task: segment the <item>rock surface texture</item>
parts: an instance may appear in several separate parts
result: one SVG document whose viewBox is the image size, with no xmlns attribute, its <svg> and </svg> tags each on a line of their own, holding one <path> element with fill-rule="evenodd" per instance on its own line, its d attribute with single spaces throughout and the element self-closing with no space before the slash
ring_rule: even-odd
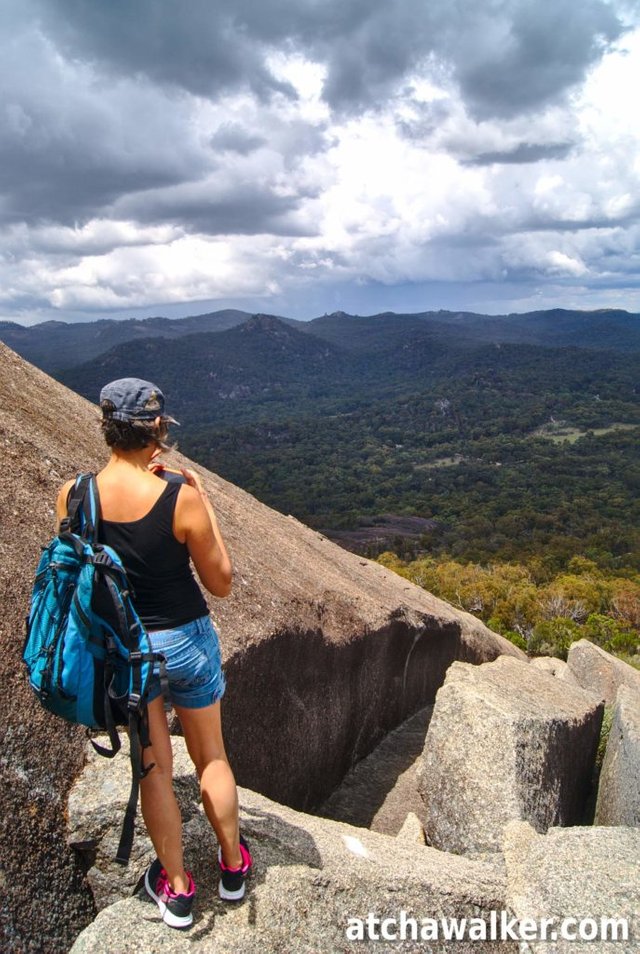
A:
<svg viewBox="0 0 640 954">
<path fill-rule="evenodd" d="M 95 844 L 94 884 L 110 887 L 124 899 L 104 909 L 76 941 L 70 954 L 140 954 L 144 952 L 231 952 L 249 954 L 304 952 L 319 954 L 365 950 L 423 951 L 444 952 L 452 949 L 441 943 L 427 948 L 422 941 L 384 945 L 378 941 L 352 942 L 345 937 L 350 918 L 365 918 L 370 911 L 377 917 L 399 918 L 401 910 L 418 919 L 447 916 L 488 917 L 490 911 L 503 908 L 506 891 L 503 873 L 495 866 L 294 811 L 247 790 L 240 790 L 241 826 L 254 855 L 254 872 L 243 904 L 227 905 L 217 897 L 216 840 L 198 802 L 197 784 L 181 738 L 173 738 L 176 771 L 186 823 L 184 832 L 185 855 L 198 889 L 193 928 L 185 932 L 172 930 L 162 923 L 156 906 L 142 891 L 132 896 L 137 881 L 154 854 L 144 833 L 137 840 L 136 854 L 125 874 L 112 861 L 128 787 L 126 754 L 118 756 L 110 771 L 92 757 L 72 792 L 69 803 L 71 841 Z M 518 950 L 515 944 L 462 943 L 455 945 L 456 954 L 491 954 Z"/>
<path fill-rule="evenodd" d="M 522 658 L 520 651 L 467 614 L 461 613 L 378 565 L 345 552 L 299 522 L 270 510 L 245 492 L 197 467 L 212 500 L 235 564 L 234 593 L 226 601 L 210 601 L 219 630 L 228 683 L 223 709 L 228 749 L 239 783 L 299 808 L 317 804 L 330 793 L 349 768 L 407 716 L 432 701 L 450 663 L 457 658 L 480 664 L 503 653 Z M 63 838 L 65 803 L 70 784 L 81 768 L 84 756 L 84 730 L 64 724 L 40 709 L 27 684 L 20 658 L 28 602 L 39 549 L 53 535 L 55 498 L 62 482 L 79 471 L 99 469 L 108 457 L 98 429 L 98 410 L 0 345 L 0 442 L 4 461 L 0 476 L 0 582 L 3 610 L 0 620 L 0 677 L 2 681 L 0 736 L 2 800 L 0 878 L 4 888 L 0 950 L 60 954 L 95 913 L 84 873 Z M 96 398 L 103 383 L 96 380 Z"/>
<path fill-rule="evenodd" d="M 426 843 L 424 831 L 422 824 L 417 816 L 413 812 L 409 812 L 401 828 L 395 837 L 413 844 L 418 844 L 422 845 Z"/>
<path fill-rule="evenodd" d="M 553 825 L 569 825 L 579 823 L 587 799 L 603 709 L 588 693 L 540 670 L 533 677 L 529 664 L 505 657 L 479 667 L 454 662 L 437 697 L 418 771 L 418 787 L 426 806 L 423 815 L 428 842 L 439 849 L 461 853 L 500 851 L 505 825 L 512 820 L 528 820 L 541 832 Z"/>
<path fill-rule="evenodd" d="M 318 813 L 327 818 L 391 835 L 399 833 L 410 813 L 420 819 L 425 807 L 417 790 L 416 770 L 424 745 L 427 730 L 433 707 L 429 706 L 417 713 L 387 735 L 375 749 L 352 769 L 321 807 Z"/>
<path fill-rule="evenodd" d="M 566 662 L 560 658 L 545 656 L 535 657 L 530 660 L 530 665 L 535 668 L 549 673 L 562 680 L 565 680 L 574 685 L 579 685 L 578 681 Z"/>
<path fill-rule="evenodd" d="M 600 776 L 595 816 L 595 823 L 599 825 L 622 826 L 640 826 L 640 693 L 621 685 L 617 694 L 612 723 Z"/>
<path fill-rule="evenodd" d="M 590 922 L 595 921 L 599 930 L 601 918 L 627 918 L 629 925 L 629 938 L 610 942 L 601 938 L 568 940 L 563 938 L 530 941 L 524 950 L 536 954 L 634 954 L 640 949 L 640 830 L 629 828 L 588 828 L 552 829 L 545 835 L 537 834 L 529 823 L 513 822 L 506 829 L 504 851 L 507 873 L 507 904 L 518 918 L 554 918 L 554 924 L 549 926 L 559 931 L 559 924 L 564 918 L 589 919 L 582 929 L 589 934 L 593 929 Z M 565 925 L 571 933 L 577 932 L 579 926 L 575 923 Z"/>
<path fill-rule="evenodd" d="M 640 672 L 586 639 L 582 639 L 572 644 L 568 652 L 567 663 L 579 683 L 583 688 L 592 692 L 609 704 L 614 704 L 618 687 L 623 685 L 640 692 Z"/>
</svg>

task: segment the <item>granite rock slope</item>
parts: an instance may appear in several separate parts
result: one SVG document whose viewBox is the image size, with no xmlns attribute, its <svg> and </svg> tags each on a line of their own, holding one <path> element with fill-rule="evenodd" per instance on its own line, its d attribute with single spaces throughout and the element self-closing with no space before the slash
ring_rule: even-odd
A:
<svg viewBox="0 0 640 954">
<path fill-rule="evenodd" d="M 522 658 L 517 649 L 467 614 L 461 613 L 377 565 L 346 552 L 294 520 L 270 510 L 249 495 L 199 467 L 236 565 L 234 593 L 227 601 L 210 601 L 219 628 L 229 686 L 223 709 L 229 751 L 239 782 L 296 807 L 309 807 L 326 797 L 351 765 L 403 719 L 432 700 L 454 658 L 479 663 L 505 653 Z M 62 482 L 79 471 L 98 469 L 107 458 L 97 426 L 97 409 L 0 345 L 0 441 L 4 461 L 0 476 L 0 588 L 3 610 L 0 616 L 0 676 L 3 688 L 0 705 L 0 763 L 2 790 L 0 878 L 3 885 L 1 950 L 59 953 L 95 913 L 82 868 L 63 842 L 63 819 L 68 789 L 84 760 L 84 730 L 62 723 L 40 710 L 26 682 L 20 657 L 32 578 L 40 549 L 53 533 L 55 496 Z M 96 395 L 104 381 L 96 381 Z"/>
</svg>

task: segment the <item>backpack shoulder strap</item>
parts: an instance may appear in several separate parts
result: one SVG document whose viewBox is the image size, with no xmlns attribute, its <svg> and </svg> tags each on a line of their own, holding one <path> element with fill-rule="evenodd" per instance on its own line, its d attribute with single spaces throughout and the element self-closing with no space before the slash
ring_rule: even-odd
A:
<svg viewBox="0 0 640 954">
<path fill-rule="evenodd" d="M 94 473 L 78 474 L 74 487 L 70 491 L 67 503 L 67 516 L 61 523 L 61 532 L 70 531 L 82 536 L 93 544 L 97 542 L 98 525 L 100 510 L 99 494 L 96 479 Z"/>
</svg>

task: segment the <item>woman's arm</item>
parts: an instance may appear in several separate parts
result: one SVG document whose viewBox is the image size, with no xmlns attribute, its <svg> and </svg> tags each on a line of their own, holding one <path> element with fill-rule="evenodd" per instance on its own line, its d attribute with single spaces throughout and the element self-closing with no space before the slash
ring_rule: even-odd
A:
<svg viewBox="0 0 640 954">
<path fill-rule="evenodd" d="M 70 491 L 75 483 L 75 479 L 69 479 L 62 487 L 58 495 L 56 503 L 56 534 L 59 530 L 61 521 L 67 516 L 67 499 Z"/>
<path fill-rule="evenodd" d="M 190 470 L 182 469 L 188 485 L 181 486 L 175 512 L 175 532 L 178 539 L 185 542 L 198 575 L 205 588 L 215 596 L 226 597 L 231 592 L 232 576 L 232 565 L 219 529 L 213 509 L 200 479 L 196 473 Z"/>
</svg>

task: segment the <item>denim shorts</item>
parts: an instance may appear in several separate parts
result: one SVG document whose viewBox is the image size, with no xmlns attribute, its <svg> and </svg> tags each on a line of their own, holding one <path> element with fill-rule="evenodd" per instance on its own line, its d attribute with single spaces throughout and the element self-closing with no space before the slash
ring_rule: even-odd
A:
<svg viewBox="0 0 640 954">
<path fill-rule="evenodd" d="M 221 699 L 225 690 L 226 682 L 221 666 L 221 656 L 217 631 L 208 615 L 175 628 L 149 632 L 149 637 L 154 652 L 162 653 L 165 657 L 170 697 L 173 704 L 187 708 L 201 708 L 211 705 Z M 159 675 L 159 664 L 155 664 L 149 687 L 148 701 L 150 702 L 162 693 Z"/>
</svg>

